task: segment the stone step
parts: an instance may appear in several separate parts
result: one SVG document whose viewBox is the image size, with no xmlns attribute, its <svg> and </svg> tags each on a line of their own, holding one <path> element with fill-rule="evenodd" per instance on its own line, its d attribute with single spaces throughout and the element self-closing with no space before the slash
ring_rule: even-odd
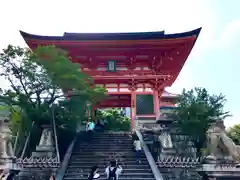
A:
<svg viewBox="0 0 240 180">
<path fill-rule="evenodd" d="M 124 167 L 124 173 L 134 172 L 136 173 L 140 173 L 144 172 L 148 173 L 152 173 L 151 169 L 140 169 L 132 168 L 134 169 L 127 168 L 125 169 Z M 89 173 L 91 169 L 90 168 L 88 169 L 76 168 L 74 169 L 67 169 L 66 171 L 66 175 L 70 173 L 82 173 L 84 172 Z M 105 170 L 105 168 L 99 168 L 99 169 L 100 172 L 104 172 Z"/>
<path fill-rule="evenodd" d="M 138 164 L 132 165 L 134 164 L 125 164 L 121 166 L 124 168 L 122 169 L 150 169 L 149 165 L 143 164 Z M 92 164 L 84 164 L 80 166 L 75 164 L 73 165 L 74 164 L 69 164 L 67 170 L 70 169 L 81 169 L 79 168 L 84 169 L 90 169 L 92 166 Z M 104 165 L 103 167 L 105 167 Z"/>
<path fill-rule="evenodd" d="M 127 172 L 123 171 L 121 174 L 121 177 L 126 176 L 139 176 L 144 177 L 142 176 L 147 177 L 153 177 L 153 174 L 150 172 L 151 173 L 147 172 L 134 172 L 136 171 Z M 88 176 L 89 172 L 80 172 L 78 173 L 66 173 L 65 176 L 68 177 L 75 177 Z M 100 171 L 99 174 L 100 172 L 100 176 L 105 176 L 105 175 L 104 171 Z"/>
<path fill-rule="evenodd" d="M 99 166 L 103 166 L 105 165 L 110 163 L 107 161 L 106 162 L 92 161 L 87 162 L 86 160 L 85 162 L 83 161 L 80 162 L 72 161 L 69 163 L 72 165 L 76 165 L 80 167 L 83 165 L 92 165 L 92 166 L 96 165 L 96 162 Z M 135 161 L 130 161 L 122 160 L 121 163 L 122 165 L 124 162 L 124 165 L 137 165 L 139 164 Z M 148 165 L 148 162 L 146 161 L 142 161 L 141 164 L 144 165 Z"/>
<path fill-rule="evenodd" d="M 94 132 L 94 133 L 102 135 L 109 135 L 107 134 L 112 135 L 125 135 L 132 134 L 132 132 L 128 131 L 113 131 L 107 130 L 103 132 Z"/>
<path fill-rule="evenodd" d="M 130 137 L 123 137 L 125 138 L 119 137 L 120 138 L 116 137 L 87 137 L 84 139 L 80 139 L 82 143 L 88 141 L 102 141 L 100 140 L 104 141 L 108 140 L 113 141 L 130 141 L 131 140 L 132 142 L 132 138 Z"/>
<path fill-rule="evenodd" d="M 95 143 L 89 143 L 91 144 L 87 143 L 83 143 L 75 146 L 77 148 L 91 147 L 95 146 L 93 147 L 101 147 L 116 146 L 120 146 L 120 147 L 124 146 L 129 147 L 133 147 L 133 143 L 119 142 L 109 142 L 101 143 L 97 142 Z"/>
<path fill-rule="evenodd" d="M 154 180 L 154 177 L 151 178 L 147 177 L 141 178 L 143 177 L 126 177 L 128 178 L 122 177 L 120 174 L 119 180 Z M 85 177 L 65 177 L 62 179 L 69 180 L 85 180 L 87 179 L 86 175 Z M 33 180 L 33 177 L 25 176 L 23 177 L 17 177 L 17 179 L 22 180 Z M 34 180 L 49 180 L 49 177 L 34 177 Z M 106 180 L 106 176 L 102 176 L 98 179 L 101 180 Z"/>
<path fill-rule="evenodd" d="M 79 139 L 82 139 L 86 137 L 99 138 L 107 138 L 112 139 L 110 138 L 115 139 L 123 139 L 128 138 L 128 139 L 132 137 L 131 135 L 89 135 L 91 136 L 79 137 Z"/>
<path fill-rule="evenodd" d="M 105 157 L 114 156 L 128 158 L 135 157 L 135 153 L 133 152 L 124 153 L 114 152 L 110 153 L 112 152 L 94 152 L 90 153 L 84 152 L 79 152 L 81 153 L 76 153 L 72 154 L 72 158 L 93 158 L 93 154 L 95 158 L 96 157 L 98 158 L 102 157 Z M 144 157 L 145 159 L 145 154 L 142 152 L 140 156 L 140 157 Z"/>
<path fill-rule="evenodd" d="M 123 140 L 121 141 L 112 139 L 114 140 L 112 140 L 107 138 L 105 139 L 91 139 L 91 140 L 80 143 L 76 143 L 77 146 L 78 144 L 82 146 L 83 145 L 90 144 L 95 145 L 110 144 L 133 144 L 133 141 L 130 139 Z"/>
<path fill-rule="evenodd" d="M 74 162 L 75 160 L 75 162 L 84 161 L 82 162 L 89 161 L 96 161 L 96 162 L 104 160 L 108 160 L 112 158 L 112 156 L 107 156 L 103 157 L 99 156 L 100 157 L 83 157 L 79 158 L 73 157 L 70 159 L 70 162 Z M 120 159 L 119 158 L 123 159 L 127 159 L 129 161 L 135 161 L 136 159 L 134 156 L 126 158 L 127 157 L 121 156 L 120 157 L 116 157 L 116 159 Z M 147 161 L 145 157 L 143 156 L 141 156 L 140 158 L 143 162 L 143 160 L 146 161 Z"/>
<path fill-rule="evenodd" d="M 155 180 L 155 178 L 153 177 L 147 177 L 149 178 L 143 177 L 144 178 L 140 177 L 124 177 L 120 176 L 118 180 Z M 88 178 L 86 177 L 78 177 L 74 178 L 70 177 L 64 177 L 64 180 L 85 180 Z M 106 180 L 106 176 L 102 177 L 100 177 L 99 180 Z"/>
<path fill-rule="evenodd" d="M 146 178 L 154 178 L 153 174 L 151 172 L 150 174 L 144 173 L 135 173 L 131 172 L 133 173 L 123 173 L 119 176 L 122 178 L 129 178 L 133 177 Z M 88 173 L 85 174 L 81 173 L 78 173 L 74 174 L 70 174 L 65 176 L 64 179 L 67 178 L 78 178 L 85 177 L 87 180 L 88 174 Z M 104 173 L 100 173 L 100 177 L 105 177 L 106 179 L 106 175 Z"/>
<path fill-rule="evenodd" d="M 83 146 L 77 147 L 79 146 L 74 147 L 77 148 L 73 151 L 78 151 L 84 149 L 89 150 L 94 149 L 98 150 L 99 149 L 106 149 L 106 150 L 111 148 L 112 149 L 121 149 L 123 148 L 128 150 L 132 150 L 134 146 L 131 144 L 119 145 L 115 144 L 101 145 L 94 145 L 92 144 L 88 146 Z"/>
<path fill-rule="evenodd" d="M 130 142 L 134 141 L 129 137 L 123 138 L 111 138 L 105 137 L 107 138 L 103 137 L 105 138 L 101 137 L 102 138 L 98 137 L 100 138 L 91 138 L 86 141 L 82 141 L 82 143 L 87 142 L 97 142 L 101 141 L 106 142 L 110 141 L 113 142 L 111 141 L 120 142 L 128 142 L 132 141 Z"/>
<path fill-rule="evenodd" d="M 89 136 L 98 138 L 105 137 L 112 137 L 119 138 L 132 137 L 132 135 L 130 134 L 105 134 L 107 133 L 103 134 L 99 133 L 94 133 L 94 132 Z M 85 134 L 81 136 L 78 136 L 78 140 L 79 139 L 83 138 L 89 135 L 87 134 Z"/>
<path fill-rule="evenodd" d="M 109 153 L 116 153 L 120 152 L 119 153 L 121 152 L 121 154 L 126 153 L 130 151 L 130 153 L 134 153 L 132 149 L 124 149 L 118 148 L 112 149 L 108 148 L 110 149 L 81 149 L 76 152 L 75 150 L 74 154 L 89 153 L 89 154 L 91 153 L 95 154 L 96 153 L 104 153 L 102 152 Z"/>
<path fill-rule="evenodd" d="M 133 155 L 135 154 L 134 151 L 130 150 L 124 150 L 124 151 L 120 149 L 116 150 L 118 149 L 112 150 L 103 150 L 103 149 L 98 151 L 94 151 L 93 149 L 91 150 L 77 151 L 73 152 L 72 156 L 73 155 L 83 155 L 88 154 L 92 155 L 105 154 L 116 154 L 123 155 L 128 154 Z"/>
</svg>

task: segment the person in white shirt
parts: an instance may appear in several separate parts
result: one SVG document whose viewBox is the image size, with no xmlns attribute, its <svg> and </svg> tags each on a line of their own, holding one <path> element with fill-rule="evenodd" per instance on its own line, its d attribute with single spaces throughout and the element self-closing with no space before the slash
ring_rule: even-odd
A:
<svg viewBox="0 0 240 180">
<path fill-rule="evenodd" d="M 123 170 L 121 166 L 117 164 L 116 160 L 114 160 L 110 162 L 110 166 L 108 166 L 105 170 L 105 172 L 107 176 L 107 180 L 118 180 L 118 178 L 122 171 Z"/>
<path fill-rule="evenodd" d="M 136 159 L 138 163 L 141 163 L 140 158 L 141 153 L 142 149 L 142 146 L 140 141 L 138 137 L 137 136 L 133 143 L 134 147 L 135 147 Z"/>
</svg>

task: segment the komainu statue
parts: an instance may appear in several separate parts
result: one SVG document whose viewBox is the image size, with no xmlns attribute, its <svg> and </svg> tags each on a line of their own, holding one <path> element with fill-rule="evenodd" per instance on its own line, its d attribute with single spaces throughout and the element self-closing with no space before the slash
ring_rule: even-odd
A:
<svg viewBox="0 0 240 180">
<path fill-rule="evenodd" d="M 232 139 L 228 137 L 225 130 L 225 126 L 224 126 L 222 121 L 217 121 L 216 123 L 212 124 L 212 126 L 208 129 L 207 134 L 207 145 L 206 156 L 206 160 L 213 161 L 217 161 L 218 159 L 222 159 L 229 160 L 233 161 L 237 163 L 240 163 L 240 146 L 236 145 L 232 140 Z"/>
</svg>

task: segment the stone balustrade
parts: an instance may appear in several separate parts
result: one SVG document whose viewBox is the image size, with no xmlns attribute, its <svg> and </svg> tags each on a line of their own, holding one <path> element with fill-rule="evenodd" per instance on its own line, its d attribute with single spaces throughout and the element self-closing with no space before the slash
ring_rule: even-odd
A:
<svg viewBox="0 0 240 180">
<path fill-rule="evenodd" d="M 174 167 L 187 168 L 194 167 L 198 167 L 196 166 L 200 165 L 200 160 L 199 158 L 187 157 L 170 156 L 168 157 L 162 158 L 161 157 L 157 163 L 159 167 L 167 167 L 165 168 Z"/>
<path fill-rule="evenodd" d="M 50 157 L 32 157 L 28 158 L 24 158 L 22 159 L 20 158 L 16 160 L 16 168 L 55 168 L 59 167 L 60 163 L 61 162 L 59 162 L 57 157 L 54 158 Z"/>
<path fill-rule="evenodd" d="M 200 171 L 209 172 L 224 172 L 222 171 L 229 172 L 239 172 L 240 174 L 240 167 L 237 166 L 237 164 L 233 163 L 229 164 L 204 164 L 200 167 L 202 168 L 197 169 Z"/>
</svg>

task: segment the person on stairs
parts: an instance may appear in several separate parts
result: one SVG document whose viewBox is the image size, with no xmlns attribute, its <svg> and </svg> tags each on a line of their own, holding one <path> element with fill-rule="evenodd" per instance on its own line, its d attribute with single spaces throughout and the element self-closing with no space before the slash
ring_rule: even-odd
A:
<svg viewBox="0 0 240 180">
<path fill-rule="evenodd" d="M 97 165 L 96 165 L 92 167 L 91 170 L 91 171 L 88 176 L 88 180 L 100 179 L 98 178 L 100 178 L 100 174 L 98 173 L 98 169 L 99 169 Z"/>
<path fill-rule="evenodd" d="M 0 169 L 0 180 L 2 180 L 3 176 L 4 178 L 5 172 L 4 174 L 4 169 Z"/>
<path fill-rule="evenodd" d="M 50 176 L 49 180 L 55 180 L 55 176 L 53 170 L 50 175 Z"/>
<path fill-rule="evenodd" d="M 89 121 L 86 126 L 86 131 L 87 133 L 86 140 L 90 140 L 92 136 L 92 134 L 95 128 L 95 123 L 93 121 Z"/>
<path fill-rule="evenodd" d="M 104 125 L 105 123 L 103 119 L 99 119 L 96 124 L 95 129 L 96 131 L 103 132 L 104 130 Z"/>
<path fill-rule="evenodd" d="M 141 153 L 142 149 L 142 146 L 140 141 L 138 137 L 136 136 L 135 135 L 135 139 L 133 143 L 135 149 L 136 157 L 136 161 L 140 164 L 141 163 L 140 158 Z"/>
<path fill-rule="evenodd" d="M 122 171 L 122 167 L 118 164 L 117 164 L 116 160 L 114 160 L 110 162 L 110 166 L 108 166 L 105 170 L 105 172 L 107 176 L 107 180 L 118 180 L 118 178 Z"/>
<path fill-rule="evenodd" d="M 86 129 L 87 132 L 92 132 L 93 131 L 95 127 L 95 123 L 93 121 L 89 121 L 87 124 Z"/>
<path fill-rule="evenodd" d="M 4 180 L 11 180 L 15 179 L 15 178 L 20 172 L 20 170 L 10 169 L 9 169 L 8 173 L 1 179 Z"/>
</svg>

